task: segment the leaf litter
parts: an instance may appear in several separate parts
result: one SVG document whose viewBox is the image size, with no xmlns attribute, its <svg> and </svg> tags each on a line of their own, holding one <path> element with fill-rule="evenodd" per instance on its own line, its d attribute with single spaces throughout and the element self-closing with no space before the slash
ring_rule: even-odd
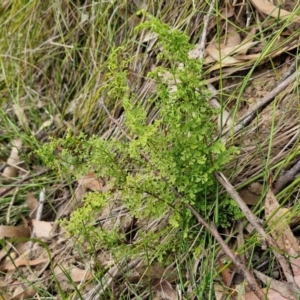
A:
<svg viewBox="0 0 300 300">
<path fill-rule="evenodd" d="M 256 36 L 260 29 L 255 23 L 243 32 L 227 21 L 231 18 L 238 23 L 238 16 L 244 13 L 244 1 L 235 1 L 232 5 L 228 3 L 221 10 L 221 22 L 225 29 L 223 38 L 220 43 L 216 43 L 214 34 L 208 33 L 208 42 L 202 50 L 201 44 L 196 42 L 196 48 L 189 54 L 197 59 L 203 50 L 205 54 L 206 77 L 209 82 L 216 82 L 220 81 L 219 72 L 221 67 L 225 85 L 238 84 L 229 75 L 251 68 L 255 59 L 259 58 L 262 54 L 262 48 L 254 47 L 263 44 Z M 62 229 L 54 227 L 52 222 L 35 219 L 39 201 L 28 195 L 27 202 L 32 220 L 30 226 L 13 226 L 1 225 L 2 239 L 21 237 L 28 238 L 34 229 L 37 238 L 42 240 L 49 246 L 56 274 L 64 283 L 63 287 L 69 292 L 74 290 L 63 271 L 68 271 L 74 282 L 89 281 L 93 276 L 89 267 L 85 263 L 83 258 L 78 255 Z M 299 287 L 299 244 L 289 226 L 291 219 L 289 211 L 280 205 L 270 187 L 266 195 L 264 204 L 266 224 L 269 234 L 276 242 L 277 247 L 271 251 L 278 251 L 287 255 L 286 262 L 290 267 L 289 271 L 293 280 L 276 280 L 254 269 L 253 272 L 263 285 L 268 287 L 263 289 L 270 299 L 297 299 L 297 291 L 294 285 L 294 281 Z M 19 243 L 12 245 L 6 244 L 7 253 L 1 259 L 1 264 L 6 272 L 3 282 L 9 282 L 14 288 L 7 289 L 7 293 L 18 299 L 32 297 L 38 293 L 30 287 L 25 288 L 20 285 L 25 283 L 22 278 L 11 279 L 16 266 L 26 274 L 34 273 L 36 278 L 31 280 L 46 279 L 51 275 L 48 268 L 49 258 L 45 253 L 44 248 L 35 243 L 32 249 L 28 250 L 28 243 Z M 240 158 L 242 163 L 238 171 L 233 174 L 231 180 L 237 186 L 242 183 L 250 180 L 261 173 L 262 165 L 261 159 L 257 158 L 255 143 L 267 140 L 273 120 L 273 108 L 268 107 L 257 119 L 257 123 L 248 128 L 241 140 L 243 153 Z M 275 83 L 278 75 L 271 72 L 265 75 L 266 68 L 263 64 L 269 59 L 275 59 L 279 56 L 285 57 L 286 53 L 298 46 L 295 41 L 287 40 L 282 36 L 270 51 L 270 55 L 260 64 L 264 67 L 263 72 L 258 70 L 253 73 L 263 82 L 258 83 L 252 80 L 249 85 L 244 96 L 246 103 L 245 112 L 241 106 L 239 112 L 241 117 L 262 97 L 270 92 L 270 86 L 264 84 L 266 76 L 270 82 Z M 58 208 L 55 219 L 67 216 L 81 203 L 86 191 L 102 192 L 106 181 L 96 177 L 92 172 L 84 175 L 78 180 L 74 195 Z M 279 117 L 276 121 L 279 125 L 275 137 L 271 165 L 275 165 L 291 150 L 283 147 L 299 128 L 297 119 L 285 112 L 279 112 Z M 287 19 L 298 24 L 299 17 L 284 9 L 280 8 L 268 1 L 262 1 L 250 0 L 253 6 L 263 19 L 273 18 L 278 21 Z M 108 226 L 126 229 L 132 221 L 116 201 L 111 205 L 105 209 L 100 217 L 103 226 Z M 18 165 L 21 161 L 19 154 L 22 144 L 21 139 L 14 139 L 11 143 L 11 154 L 7 157 L 6 166 L 2 172 L 3 179 L 8 180 L 21 175 Z M 150 282 L 154 290 L 164 299 L 179 299 L 173 282 L 163 278 L 163 272 L 158 276 L 152 275 Z M 28 127 L 32 122 L 22 107 L 18 105 L 13 107 L 20 126 Z M 257 183 L 262 190 L 251 190 L 251 184 L 246 187 L 251 193 L 256 195 L 254 200 L 247 200 L 247 195 L 239 194 L 246 200 L 247 204 L 256 205 L 264 191 L 261 183 Z M 151 56 L 152 47 L 156 41 L 156 37 L 146 33 L 142 42 L 149 42 L 146 55 Z M 48 130 L 52 124 L 53 116 L 40 123 L 38 133 Z M 234 289 L 238 286 L 228 284 L 230 275 L 226 270 L 222 271 L 224 285 L 229 289 Z M 298 109 L 295 97 L 291 97 L 290 102 L 284 102 L 283 107 L 291 107 L 294 112 Z M 114 267 L 115 263 L 108 253 L 102 253 L 104 262 Z M 258 299 L 253 292 L 245 292 L 240 299 Z M 141 21 L 131 13 L 129 26 L 134 26 Z M 81 13 L 81 22 L 82 27 L 89 18 L 89 14 Z M 209 31 L 213 31 L 218 18 L 213 17 L 210 22 Z M 110 134 L 115 136 L 119 134 L 117 128 L 111 126 L 108 130 Z M 138 2 L 138 7 L 148 7 L 143 1 L 133 1 Z M 262 151 L 266 151 L 269 143 L 262 143 Z M 12 263 L 4 263 L 8 252 Z M 117 12 L 124 19 L 126 15 L 123 9 Z M 228 108 L 233 100 L 228 92 Z M 21 252 L 11 252 L 13 247 L 19 248 Z M 118 218 L 112 219 L 107 217 L 112 213 Z M 29 254 L 28 260 L 21 256 L 25 253 Z M 58 43 L 51 43 L 51 47 L 59 47 Z M 78 260 L 81 264 L 79 269 L 74 258 Z M 288 126 L 295 129 L 288 134 Z M 139 228 L 146 228 L 146 224 L 139 224 Z M 280 95 L 282 99 L 286 100 L 286 95 Z M 226 294 L 223 286 L 223 299 Z M 288 93 L 292 93 L 293 86 Z M 83 288 L 81 293 L 87 292 Z M 138 73 L 141 71 L 132 69 Z"/>
</svg>

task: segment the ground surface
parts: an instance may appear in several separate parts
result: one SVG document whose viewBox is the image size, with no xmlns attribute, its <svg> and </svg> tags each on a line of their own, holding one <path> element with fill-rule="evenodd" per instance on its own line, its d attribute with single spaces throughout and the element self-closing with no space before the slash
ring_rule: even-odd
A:
<svg viewBox="0 0 300 300">
<path fill-rule="evenodd" d="M 108 116 L 99 99 L 101 85 L 111 79 L 105 77 L 107 57 L 113 46 L 125 45 L 124 57 L 135 57 L 129 68 L 128 85 L 149 111 L 149 120 L 156 116 L 147 100 L 155 90 L 155 85 L 145 77 L 148 71 L 161 65 L 156 59 L 159 49 L 155 48 L 156 38 L 146 33 L 142 35 L 136 33 L 133 28 L 143 20 L 134 13 L 143 8 L 176 29 L 186 31 L 196 49 L 189 54 L 199 60 L 204 52 L 204 77 L 215 93 L 214 100 L 222 107 L 219 119 L 228 120 L 221 129 L 219 120 L 219 134 L 228 147 L 233 144 L 239 148 L 239 155 L 222 171 L 254 214 L 263 221 L 268 238 L 257 237 L 251 221 L 245 217 L 233 223 L 227 228 L 218 228 L 222 238 L 248 269 L 270 299 L 298 299 L 299 285 L 299 217 L 299 105 L 298 76 L 288 82 L 288 76 L 298 72 L 299 19 L 298 1 L 287 1 L 277 10 L 278 3 L 269 1 L 226 1 L 218 4 L 199 1 L 173 1 L 167 2 L 135 1 L 131 3 L 63 1 L 49 7 L 39 1 L 29 4 L 16 4 L 6 0 L 1 7 L 1 71 L 1 108 L 0 121 L 2 174 L 0 183 L 1 217 L 0 286 L 2 299 L 37 299 L 44 298 L 63 299 L 223 299 L 254 299 L 258 299 L 250 288 L 240 285 L 245 277 L 234 263 L 229 263 L 228 255 L 220 245 L 212 242 L 200 253 L 188 249 L 180 256 L 181 260 L 165 265 L 155 261 L 150 265 L 143 262 L 138 255 L 129 262 L 116 260 L 112 250 L 103 248 L 91 251 L 88 239 L 79 245 L 76 238 L 68 236 L 64 228 L 55 222 L 68 217 L 80 205 L 86 190 L 101 194 L 112 188 L 108 178 L 99 178 L 91 172 L 76 179 L 69 174 L 57 176 L 33 153 L 52 137 L 64 137 L 68 128 L 75 136 L 82 132 L 89 135 L 96 134 L 102 138 L 124 138 L 112 119 L 124 124 L 123 110 L 120 100 L 105 103 L 110 115 Z M 136 220 L 115 193 L 113 199 L 96 217 L 102 227 L 107 230 L 116 228 L 128 237 L 121 244 L 134 248 L 130 232 L 134 227 L 143 232 L 165 227 L 168 222 L 168 216 L 155 220 Z M 235 129 L 250 113 L 253 118 L 246 127 Z M 205 19 L 210 8 L 212 12 L 205 30 Z M 273 224 L 264 222 L 273 215 Z M 273 187 L 267 184 L 272 174 Z M 63 149 L 55 149 L 57 156 Z M 226 185 L 219 192 L 224 195 Z M 30 235 L 37 239 L 28 241 Z M 205 36 L 204 48 L 201 41 Z M 275 240 L 276 246 L 269 239 Z M 282 15 L 284 9 L 287 17 Z"/>
</svg>

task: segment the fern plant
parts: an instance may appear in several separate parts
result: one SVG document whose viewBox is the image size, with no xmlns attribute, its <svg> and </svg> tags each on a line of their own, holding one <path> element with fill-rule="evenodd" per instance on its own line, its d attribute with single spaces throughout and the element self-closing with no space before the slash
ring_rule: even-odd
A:
<svg viewBox="0 0 300 300">
<path fill-rule="evenodd" d="M 201 61 L 190 58 L 188 53 L 193 47 L 184 33 L 173 29 L 148 15 L 149 20 L 137 28 L 150 29 L 158 36 L 157 48 L 162 49 L 157 59 L 163 61 L 168 67 L 159 67 L 148 75 L 156 84 L 156 93 L 149 98 L 154 109 L 159 111 L 157 118 L 151 123 L 147 122 L 147 111 L 127 86 L 127 67 L 129 62 L 121 59 L 122 47 L 115 49 L 108 58 L 108 71 L 106 75 L 110 80 L 100 88 L 99 93 L 111 99 L 122 100 L 125 118 L 125 123 L 120 129 L 126 134 L 126 139 L 122 140 L 113 139 L 105 140 L 95 136 L 89 138 L 83 135 L 73 136 L 69 133 L 62 139 L 54 139 L 37 152 L 46 164 L 62 174 L 69 171 L 72 164 L 73 175 L 78 177 L 93 170 L 96 175 L 110 179 L 114 186 L 114 193 L 118 192 L 122 202 L 136 218 L 154 219 L 165 215 L 169 215 L 169 225 L 157 232 L 140 233 L 140 245 L 151 245 L 154 250 L 159 244 L 163 235 L 179 227 L 187 231 L 191 214 L 185 207 L 186 203 L 192 204 L 202 213 L 207 213 L 214 205 L 206 200 L 216 188 L 213 172 L 221 169 L 232 157 L 237 150 L 233 148 L 227 149 L 223 143 L 214 139 L 217 133 L 216 118 L 219 111 L 211 107 L 207 101 L 209 94 L 202 76 L 202 65 Z M 103 247 L 118 247 L 120 255 L 125 255 L 118 240 L 123 238 L 120 232 L 108 232 L 103 229 L 95 227 L 95 212 L 101 211 L 112 197 L 112 191 L 101 194 L 87 194 L 83 206 L 74 212 L 69 221 L 62 222 L 70 233 L 81 235 L 88 232 L 93 243 Z M 153 257 L 157 257 L 175 245 L 165 244 L 164 250 L 153 253 Z M 53 157 L 53 152 L 59 145 L 62 150 L 59 157 Z M 237 209 L 233 206 L 230 218 L 239 216 Z"/>
</svg>

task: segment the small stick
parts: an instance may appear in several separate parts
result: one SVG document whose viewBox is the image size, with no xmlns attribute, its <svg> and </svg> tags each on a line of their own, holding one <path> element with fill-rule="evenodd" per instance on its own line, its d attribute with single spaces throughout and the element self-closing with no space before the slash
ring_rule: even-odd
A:
<svg viewBox="0 0 300 300">
<path fill-rule="evenodd" d="M 212 14 L 215 4 L 215 0 L 212 0 L 210 6 L 209 10 L 205 16 L 203 18 L 203 28 L 202 33 L 199 44 L 199 47 L 197 47 L 199 50 L 199 54 L 198 58 L 203 60 L 206 43 L 207 38 L 208 24 L 210 19 L 210 15 Z"/>
<path fill-rule="evenodd" d="M 36 215 L 36 220 L 39 221 L 42 219 L 42 214 L 45 201 L 45 189 L 44 187 L 40 193 L 39 198 L 39 204 Z"/>
<path fill-rule="evenodd" d="M 226 177 L 220 172 L 221 173 L 215 173 L 216 178 L 236 202 L 249 222 L 250 222 L 260 235 L 263 236 L 267 235 L 261 225 L 260 225 L 262 222 L 259 218 L 254 215 L 247 205 L 239 195 L 238 193 L 230 183 Z"/>
<path fill-rule="evenodd" d="M 252 15 L 251 12 L 249 5 L 249 3 L 246 3 L 246 13 L 247 17 L 246 24 L 247 29 L 250 25 Z"/>
<path fill-rule="evenodd" d="M 219 244 L 226 255 L 230 258 L 232 262 L 238 269 L 243 276 L 247 281 L 250 286 L 250 289 L 255 293 L 258 298 L 262 300 L 265 299 L 265 295 L 261 289 L 258 285 L 254 277 L 253 276 L 247 269 L 238 256 L 236 256 L 224 241 L 218 232 L 217 229 L 213 223 L 209 225 L 200 215 L 189 203 L 185 205 L 189 208 L 200 224 L 204 226 L 212 234 Z"/>
<path fill-rule="evenodd" d="M 36 218 L 34 218 L 38 221 L 40 221 L 42 217 L 42 214 L 45 201 L 45 189 L 44 187 L 40 193 L 39 198 L 39 205 L 37 209 Z M 28 248 L 31 249 L 33 248 L 34 242 L 35 241 L 30 241 L 28 245 Z M 31 234 L 31 238 L 35 238 L 36 237 L 35 230 L 34 228 Z"/>
<path fill-rule="evenodd" d="M 233 129 L 233 133 L 237 133 L 238 132 L 242 129 L 247 126 L 254 120 L 257 115 L 265 109 L 267 105 L 271 103 L 278 94 L 282 91 L 290 84 L 295 80 L 298 74 L 296 71 L 295 73 L 294 73 L 279 84 L 267 95 L 258 101 L 259 102 L 255 105 L 253 107 L 246 115 L 242 117 L 238 120 L 237 124 Z M 227 129 L 222 132 L 222 137 L 230 131 L 230 129 Z"/>
<path fill-rule="evenodd" d="M 295 59 L 293 63 L 291 64 L 286 73 L 284 73 L 284 74 L 280 80 L 278 81 L 274 87 L 282 82 L 296 71 L 296 67 L 298 62 L 300 58 L 300 53 Z"/>
<path fill-rule="evenodd" d="M 283 187 L 293 180 L 300 171 L 300 159 L 293 167 L 281 176 L 280 176 L 276 182 L 274 187 L 273 190 L 272 190 L 275 195 L 281 191 Z"/>
<path fill-rule="evenodd" d="M 237 203 L 247 219 L 253 226 L 256 230 L 274 250 L 274 254 L 278 260 L 281 266 L 286 278 L 288 282 L 295 284 L 294 278 L 291 272 L 290 266 L 284 256 L 277 251 L 278 247 L 274 239 L 265 232 L 264 228 L 260 225 L 261 221 L 255 216 L 242 199 L 238 193 L 231 184 L 225 176 L 221 172 L 217 173 L 216 171 L 215 176 L 216 178 L 236 202 Z"/>
</svg>

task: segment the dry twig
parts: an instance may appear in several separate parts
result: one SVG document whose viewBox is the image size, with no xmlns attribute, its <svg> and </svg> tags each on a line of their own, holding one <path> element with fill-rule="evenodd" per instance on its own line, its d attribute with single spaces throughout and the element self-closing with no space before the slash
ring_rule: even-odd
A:
<svg viewBox="0 0 300 300">
<path fill-rule="evenodd" d="M 218 232 L 217 229 L 213 223 L 209 224 L 205 222 L 205 221 L 200 215 L 190 204 L 186 204 L 198 221 L 201 224 L 212 234 L 219 244 L 224 252 L 231 260 L 247 281 L 248 282 L 251 289 L 256 295 L 258 298 L 263 300 L 265 295 L 264 294 L 261 289 L 258 285 L 255 279 L 252 274 L 248 271 L 246 267 L 242 262 L 231 250 L 224 242 L 222 238 Z"/>
<path fill-rule="evenodd" d="M 284 74 L 280 80 L 278 81 L 274 87 L 275 87 L 281 83 L 290 76 L 296 71 L 296 68 L 300 58 L 300 53 L 295 59 L 293 63 L 292 63 L 288 69 Z"/>
<path fill-rule="evenodd" d="M 287 261 L 285 257 L 278 252 L 278 246 L 271 236 L 268 235 L 260 224 L 261 222 L 252 212 L 228 180 L 220 171 L 219 173 L 215 173 L 215 176 L 217 179 L 239 206 L 242 211 L 247 219 L 266 242 L 272 247 L 273 247 L 274 253 L 281 266 L 287 280 L 289 282 L 296 286 L 295 280 L 290 268 L 290 266 Z"/>
<path fill-rule="evenodd" d="M 212 13 L 215 6 L 215 0 L 212 0 L 210 6 L 209 10 L 207 13 L 203 18 L 203 28 L 202 33 L 199 44 L 199 59 L 203 59 L 206 46 L 207 34 L 208 26 L 210 18 L 210 16 Z"/>
<path fill-rule="evenodd" d="M 42 218 L 42 214 L 45 201 L 45 189 L 44 187 L 40 193 L 39 198 L 39 205 L 37 209 L 36 218 L 34 218 L 38 221 L 40 221 Z M 32 239 L 28 245 L 28 249 L 32 249 L 34 244 L 34 242 Z M 34 228 L 31 234 L 31 238 L 35 238 L 36 236 L 35 230 Z"/>
<path fill-rule="evenodd" d="M 276 195 L 278 193 L 289 183 L 293 180 L 300 171 L 300 159 L 291 169 L 286 172 L 281 176 L 277 180 L 273 189 L 273 193 Z"/>
<path fill-rule="evenodd" d="M 233 129 L 233 133 L 237 133 L 245 127 L 249 125 L 257 116 L 257 115 L 265 109 L 267 105 L 269 105 L 280 92 L 281 92 L 289 85 L 295 80 L 298 75 L 298 73 L 296 72 L 294 73 L 279 84 L 268 94 L 266 96 L 259 100 L 257 104 L 253 106 L 253 108 L 244 116 L 240 118 L 237 123 Z M 230 131 L 230 129 L 227 129 L 222 132 L 222 137 Z"/>
</svg>

